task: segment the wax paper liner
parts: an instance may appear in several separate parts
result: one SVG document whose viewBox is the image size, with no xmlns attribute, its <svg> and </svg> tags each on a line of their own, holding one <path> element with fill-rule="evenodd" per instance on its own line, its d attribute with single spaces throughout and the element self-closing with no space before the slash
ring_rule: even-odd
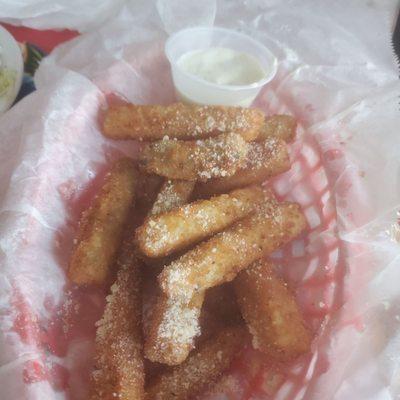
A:
<svg viewBox="0 0 400 400">
<path fill-rule="evenodd" d="M 298 139 L 291 145 L 292 169 L 269 183 L 279 198 L 297 201 L 302 205 L 309 224 L 308 232 L 272 256 L 293 290 L 315 337 L 311 352 L 290 364 L 277 365 L 248 348 L 207 398 L 252 399 L 395 399 L 399 394 L 399 326 L 400 320 L 398 218 L 399 197 L 398 80 L 388 40 L 386 13 L 379 9 L 356 2 L 331 5 L 329 9 L 313 2 L 290 2 L 291 8 L 251 1 L 243 5 L 219 1 L 215 23 L 245 31 L 268 45 L 280 60 L 277 78 L 265 88 L 255 103 L 267 113 L 289 112 L 299 120 Z M 134 143 L 108 141 L 100 135 L 97 122 L 98 114 L 110 92 L 133 102 L 167 104 L 175 99 L 168 64 L 162 51 L 165 37 L 155 5 L 149 2 L 148 7 L 140 4 L 140 13 L 130 6 L 104 27 L 60 47 L 43 63 L 36 77 L 37 91 L 0 118 L 0 261 L 0 387 L 2 399 L 83 399 L 86 395 L 94 335 L 94 322 L 101 316 L 106 289 L 76 289 L 66 281 L 65 274 L 80 213 L 90 202 L 110 162 L 124 154 L 135 156 L 137 150 Z M 173 21 L 165 21 L 167 14 L 160 14 L 166 26 L 173 31 Z M 373 23 L 376 27 L 373 34 L 367 26 Z M 366 43 L 374 43 L 374 51 Z"/>
</svg>

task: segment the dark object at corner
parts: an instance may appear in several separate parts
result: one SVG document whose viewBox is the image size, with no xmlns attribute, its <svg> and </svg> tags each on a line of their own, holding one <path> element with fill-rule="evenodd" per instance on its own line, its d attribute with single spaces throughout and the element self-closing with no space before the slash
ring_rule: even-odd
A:
<svg viewBox="0 0 400 400">
<path fill-rule="evenodd" d="M 393 47 L 397 57 L 397 60 L 400 67 L 400 11 L 399 11 L 392 39 Z"/>
<path fill-rule="evenodd" d="M 23 54 L 25 54 L 24 59 L 24 74 L 21 88 L 15 101 L 14 104 L 16 103 L 29 94 L 36 90 L 33 78 L 34 74 L 40 63 L 42 59 L 46 54 L 42 50 L 36 46 L 29 43 L 23 43 L 22 46 L 24 46 L 24 50 Z"/>
</svg>

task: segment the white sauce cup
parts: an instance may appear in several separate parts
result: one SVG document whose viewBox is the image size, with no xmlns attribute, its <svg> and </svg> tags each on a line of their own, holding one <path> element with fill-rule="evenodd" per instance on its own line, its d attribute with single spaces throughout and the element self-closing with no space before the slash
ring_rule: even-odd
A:
<svg viewBox="0 0 400 400">
<path fill-rule="evenodd" d="M 244 34 L 228 29 L 213 27 L 198 27 L 181 30 L 170 36 L 165 45 L 165 52 L 171 66 L 173 80 L 178 96 L 182 101 L 199 104 L 238 106 L 250 106 L 262 87 L 273 79 L 277 70 L 277 59 L 268 49 L 259 42 Z M 185 71 L 178 65 L 178 61 L 182 55 L 195 50 L 204 50 L 212 47 L 225 47 L 240 52 L 249 54 L 256 58 L 265 71 L 265 76 L 259 81 L 246 85 L 221 85 L 207 81 Z"/>
</svg>

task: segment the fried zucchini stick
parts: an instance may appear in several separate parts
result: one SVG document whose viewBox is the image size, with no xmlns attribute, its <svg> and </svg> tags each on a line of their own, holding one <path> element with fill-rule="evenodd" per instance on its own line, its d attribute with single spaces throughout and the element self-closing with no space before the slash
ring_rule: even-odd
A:
<svg viewBox="0 0 400 400">
<path fill-rule="evenodd" d="M 186 203 L 189 199 L 193 191 L 195 183 L 194 181 L 176 180 L 171 180 L 167 179 L 163 184 L 151 209 L 150 214 L 152 216 L 167 212 L 172 210 Z"/>
<path fill-rule="evenodd" d="M 148 173 L 153 173 L 170 179 L 197 180 L 205 181 L 211 178 L 229 176 L 233 175 L 237 169 L 245 164 L 247 154 L 249 149 L 248 145 L 241 136 L 235 133 L 227 133 L 209 139 L 193 141 L 162 140 L 154 143 L 145 144 L 139 156 L 139 163 L 142 169 Z"/>
<path fill-rule="evenodd" d="M 141 277 L 137 263 L 128 257 L 117 274 L 117 278 L 111 289 L 111 293 L 107 298 L 107 303 L 103 317 L 97 324 L 95 352 L 95 368 L 91 376 L 91 400 L 111 400 L 117 398 L 123 400 L 144 399 L 144 366 L 141 324 Z"/>
<path fill-rule="evenodd" d="M 175 365 L 184 361 L 192 348 L 195 337 L 199 334 L 199 317 L 204 296 L 203 294 L 196 295 L 188 304 L 172 302 L 164 296 L 158 288 L 158 295 L 153 287 L 147 294 L 151 307 L 146 306 L 143 323 L 145 335 L 145 354 L 148 359 L 164 364 Z M 168 212 L 186 203 L 190 196 L 194 186 L 194 182 L 190 181 L 176 180 L 166 180 L 163 184 L 149 215 L 155 215 Z M 145 262 L 153 268 L 155 267 L 154 262 L 159 262 L 163 265 L 168 264 L 171 260 L 164 258 L 155 260 L 145 257 Z M 175 336 L 176 332 L 171 326 L 172 321 L 179 322 L 179 328 L 186 333 Z"/>
<path fill-rule="evenodd" d="M 284 172 L 290 169 L 290 161 L 287 149 L 286 144 L 283 140 L 274 138 L 267 138 L 261 142 L 254 142 L 249 144 L 249 151 L 246 160 L 246 164 L 237 170 L 236 173 L 229 177 L 224 177 L 211 179 L 205 183 L 197 183 L 195 191 L 197 197 L 207 197 L 214 194 L 222 193 L 251 184 L 260 184 L 268 178 Z"/>
<path fill-rule="evenodd" d="M 305 325 L 304 321 L 294 298 L 283 281 L 274 274 L 272 265 L 265 261 L 257 261 L 245 270 L 238 274 L 234 281 L 234 286 L 239 306 L 253 339 L 253 347 L 278 360 L 289 360 L 310 350 L 311 336 Z"/>
<path fill-rule="evenodd" d="M 162 257 L 183 249 L 219 232 L 252 212 L 265 201 L 266 195 L 262 188 L 258 186 L 251 186 L 246 188 L 233 191 L 231 193 L 213 197 L 209 200 L 202 200 L 179 207 L 169 212 L 155 216 L 151 216 L 145 220 L 144 224 L 137 229 L 136 236 L 139 248 L 148 257 Z"/>
<path fill-rule="evenodd" d="M 133 203 L 138 175 L 132 160 L 125 158 L 116 162 L 108 174 L 98 196 L 94 200 L 90 208 L 82 214 L 77 237 L 77 244 L 72 255 L 69 267 L 68 276 L 73 282 L 81 285 L 86 284 L 100 284 L 104 283 L 108 275 L 121 240 L 124 226 L 131 207 Z"/>
<path fill-rule="evenodd" d="M 237 274 L 258 259 L 269 254 L 298 235 L 306 227 L 306 221 L 298 205 L 294 203 L 277 203 L 275 199 L 270 199 L 254 214 L 243 219 L 225 231 L 217 234 L 207 241 L 201 243 L 164 268 L 158 279 L 163 292 L 169 297 L 176 299 L 189 300 L 196 291 L 202 291 L 225 282 L 233 280 Z"/>
<path fill-rule="evenodd" d="M 189 400 L 193 399 L 202 392 L 207 389 L 220 378 L 223 373 L 228 369 L 232 361 L 244 345 L 246 338 L 246 330 L 242 327 L 231 327 L 221 331 L 216 336 L 201 344 L 196 352 L 191 355 L 184 363 L 158 376 L 149 386 L 146 391 L 146 400 Z"/>
<path fill-rule="evenodd" d="M 171 139 L 202 139 L 228 132 L 237 132 L 247 141 L 255 140 L 264 121 L 264 115 L 262 111 L 257 109 L 234 107 L 188 105 L 181 103 L 176 103 L 168 106 L 146 105 L 120 105 L 111 107 L 107 110 L 103 124 L 103 135 L 113 139 L 138 139 L 146 141 L 152 141 L 161 139 L 167 136 Z"/>
<path fill-rule="evenodd" d="M 274 115 L 267 118 L 260 130 L 256 141 L 262 141 L 268 138 L 275 138 L 283 140 L 286 142 L 289 142 L 293 140 L 295 136 L 297 123 L 294 117 L 287 115 Z"/>
<path fill-rule="evenodd" d="M 194 186 L 194 181 L 174 180 L 165 180 L 158 193 L 153 199 L 152 206 L 148 213 L 149 217 L 152 216 L 168 212 L 182 205 L 186 204 L 192 193 Z M 168 264 L 172 259 L 164 258 L 154 259 L 150 258 L 143 253 L 139 255 L 146 265 L 149 265 L 153 267 L 157 265 L 161 266 Z M 133 232 L 131 239 L 136 235 Z"/>
<path fill-rule="evenodd" d="M 102 318 L 97 324 L 95 356 L 96 366 L 92 376 L 92 395 L 91 400 L 112 399 L 116 397 L 124 399 L 144 399 L 144 367 L 142 322 L 143 278 L 138 257 L 138 252 L 135 244 L 131 239 L 137 226 L 138 221 L 137 208 L 132 206 L 129 213 L 128 222 L 124 230 L 122 243 L 118 251 L 114 268 L 117 272 L 115 282 L 111 289 L 111 295 L 107 297 L 107 304 Z"/>
<path fill-rule="evenodd" d="M 172 299 L 160 294 L 155 305 L 150 317 L 149 331 L 145 341 L 145 355 L 149 360 L 169 365 L 178 365 L 184 361 L 194 346 L 194 340 L 200 333 L 199 319 L 202 305 L 204 300 L 204 292 L 195 294 L 189 302 Z"/>
</svg>

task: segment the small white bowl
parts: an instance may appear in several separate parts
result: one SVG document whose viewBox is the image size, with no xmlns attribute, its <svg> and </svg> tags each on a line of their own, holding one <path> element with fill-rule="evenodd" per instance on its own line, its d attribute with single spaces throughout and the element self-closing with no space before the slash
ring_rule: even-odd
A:
<svg viewBox="0 0 400 400">
<path fill-rule="evenodd" d="M 165 52 L 171 66 L 173 81 L 178 95 L 183 101 L 200 104 L 239 106 L 250 106 L 262 87 L 273 79 L 277 70 L 277 59 L 265 46 L 247 35 L 228 29 L 212 27 L 198 27 L 181 30 L 169 37 L 165 46 Z M 256 58 L 265 71 L 265 76 L 259 81 L 246 85 L 221 85 L 207 81 L 185 71 L 179 66 L 178 61 L 182 55 L 195 50 L 203 50 L 212 47 L 225 47 L 239 52 L 246 53 Z"/>
<path fill-rule="evenodd" d="M 0 114 L 8 109 L 12 104 L 17 96 L 18 93 L 21 86 L 23 74 L 23 61 L 21 51 L 16 41 L 8 31 L 0 26 Z"/>
</svg>

